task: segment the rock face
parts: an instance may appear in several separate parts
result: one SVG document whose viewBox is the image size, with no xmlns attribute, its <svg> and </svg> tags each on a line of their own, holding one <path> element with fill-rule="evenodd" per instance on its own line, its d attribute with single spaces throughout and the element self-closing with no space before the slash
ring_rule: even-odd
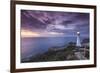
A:
<svg viewBox="0 0 100 73">
<path fill-rule="evenodd" d="M 79 59 L 82 60 L 86 60 L 87 58 L 80 52 L 75 52 L 75 56 Z"/>
</svg>

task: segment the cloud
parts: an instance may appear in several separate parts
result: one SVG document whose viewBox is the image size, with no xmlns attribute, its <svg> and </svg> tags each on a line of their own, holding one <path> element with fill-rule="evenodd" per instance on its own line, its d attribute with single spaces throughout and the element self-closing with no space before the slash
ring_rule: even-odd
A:
<svg viewBox="0 0 100 73">
<path fill-rule="evenodd" d="M 56 29 L 65 30 L 67 29 L 65 26 L 61 25 L 55 25 L 55 27 Z"/>
<path fill-rule="evenodd" d="M 51 35 L 50 34 L 49 32 L 51 32 L 51 34 L 55 34 L 64 33 L 66 35 L 67 33 L 67 35 L 69 34 L 70 35 L 74 33 L 72 32 L 76 33 L 74 32 L 79 31 L 83 33 L 84 31 L 84 34 L 88 34 L 89 32 L 89 13 L 85 13 L 71 12 L 64 12 L 48 11 L 44 11 L 28 10 L 21 10 L 21 28 L 28 29 L 29 29 L 34 32 L 39 32 L 44 34 L 45 31 L 46 32 L 48 32 L 49 34 L 47 35 Z M 46 35 L 48 34 L 46 33 L 45 34 Z"/>
<path fill-rule="evenodd" d="M 48 31 L 40 32 L 35 32 L 30 30 L 22 29 L 21 32 L 21 37 L 23 38 L 36 37 L 59 37 L 60 35 L 60 37 L 64 35 L 64 33 L 58 32 L 52 32 Z"/>
<path fill-rule="evenodd" d="M 66 27 L 66 26 L 59 24 L 60 25 L 55 25 L 49 24 L 51 25 L 48 25 L 46 29 L 47 31 L 58 30 L 74 30 L 75 28 L 75 26 L 72 26 L 70 25 Z"/>
<path fill-rule="evenodd" d="M 63 34 L 65 33 L 57 32 L 50 32 L 46 31 L 46 32 L 41 33 L 41 36 L 48 37 L 57 37 L 65 35 Z"/>
</svg>

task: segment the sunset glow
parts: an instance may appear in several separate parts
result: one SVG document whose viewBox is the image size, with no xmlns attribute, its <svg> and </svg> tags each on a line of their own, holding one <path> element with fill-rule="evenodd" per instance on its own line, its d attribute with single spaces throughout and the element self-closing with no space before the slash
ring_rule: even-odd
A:
<svg viewBox="0 0 100 73">
<path fill-rule="evenodd" d="M 64 33 L 52 32 L 43 32 L 39 33 L 41 32 L 36 32 L 29 30 L 22 29 L 21 32 L 21 36 L 22 38 L 29 37 L 56 37 L 54 36 L 58 37 L 56 36 L 62 36 L 63 34 Z"/>
<path fill-rule="evenodd" d="M 63 33 L 53 32 L 49 32 L 49 34 L 54 35 L 63 35 Z"/>
<path fill-rule="evenodd" d="M 21 37 L 38 37 L 40 35 L 38 33 L 30 31 L 31 30 L 21 30 Z"/>
</svg>

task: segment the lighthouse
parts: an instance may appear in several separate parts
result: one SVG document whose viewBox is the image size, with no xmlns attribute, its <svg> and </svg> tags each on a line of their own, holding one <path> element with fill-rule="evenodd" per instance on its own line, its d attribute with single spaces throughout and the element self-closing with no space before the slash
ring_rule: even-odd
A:
<svg viewBox="0 0 100 73">
<path fill-rule="evenodd" d="M 81 47 L 80 35 L 80 32 L 77 32 L 77 36 L 76 45 L 77 47 Z"/>
</svg>

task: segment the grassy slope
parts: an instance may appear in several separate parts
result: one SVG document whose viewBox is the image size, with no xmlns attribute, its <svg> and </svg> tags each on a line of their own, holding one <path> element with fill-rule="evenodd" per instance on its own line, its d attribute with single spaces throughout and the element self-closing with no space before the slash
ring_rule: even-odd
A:
<svg viewBox="0 0 100 73">
<path fill-rule="evenodd" d="M 69 45 L 62 49 L 56 51 L 54 50 L 49 50 L 46 52 L 42 54 L 39 54 L 34 57 L 33 56 L 28 59 L 27 61 L 23 60 L 22 62 L 40 62 L 53 61 L 58 61 L 71 60 L 77 60 L 77 59 L 74 54 L 73 50 L 75 49 L 75 45 L 74 47 L 73 43 L 69 43 Z"/>
</svg>

